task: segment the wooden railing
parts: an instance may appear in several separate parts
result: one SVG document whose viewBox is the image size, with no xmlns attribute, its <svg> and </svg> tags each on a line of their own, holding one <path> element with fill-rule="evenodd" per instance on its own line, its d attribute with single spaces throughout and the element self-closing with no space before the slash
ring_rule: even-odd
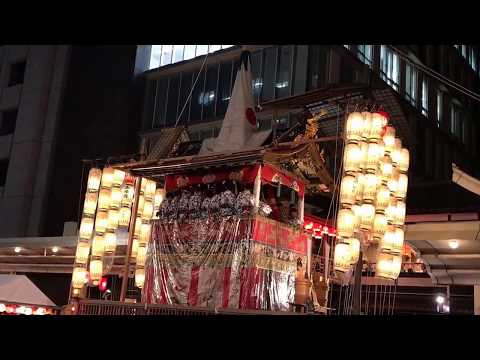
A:
<svg viewBox="0 0 480 360">
<path fill-rule="evenodd" d="M 124 315 L 133 316 L 156 315 L 194 316 L 229 315 L 305 315 L 305 313 L 299 313 L 280 311 L 247 310 L 227 309 L 219 309 L 183 306 L 177 305 L 161 305 L 155 304 L 127 303 L 110 301 L 94 300 L 81 300 L 78 305 L 78 310 L 75 314 L 82 315 L 98 315 L 109 316 Z"/>
</svg>

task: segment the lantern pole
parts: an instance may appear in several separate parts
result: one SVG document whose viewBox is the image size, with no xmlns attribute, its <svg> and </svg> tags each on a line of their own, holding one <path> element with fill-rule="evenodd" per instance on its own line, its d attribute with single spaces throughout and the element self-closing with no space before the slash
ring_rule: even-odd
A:
<svg viewBox="0 0 480 360">
<path fill-rule="evenodd" d="M 132 255 L 133 240 L 135 229 L 141 187 L 142 177 L 137 177 L 135 185 L 134 197 L 134 201 L 130 220 L 128 236 L 127 249 L 125 259 L 124 269 L 120 297 L 120 301 L 123 302 L 125 301 L 128 284 L 130 261 L 131 253 Z"/>
</svg>

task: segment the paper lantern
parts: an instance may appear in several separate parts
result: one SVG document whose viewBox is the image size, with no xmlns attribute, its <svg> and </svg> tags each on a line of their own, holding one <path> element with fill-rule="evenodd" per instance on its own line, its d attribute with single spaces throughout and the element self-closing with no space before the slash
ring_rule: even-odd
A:
<svg viewBox="0 0 480 360">
<path fill-rule="evenodd" d="M 394 197 L 391 196 L 390 198 L 389 205 L 386 207 L 385 212 L 385 213 L 387 220 L 388 223 L 393 224 L 395 220 L 396 213 L 396 209 L 397 201 Z"/>
<path fill-rule="evenodd" d="M 113 180 L 113 185 L 119 187 L 121 186 L 124 181 L 125 176 L 125 172 L 117 169 L 114 169 Z"/>
<path fill-rule="evenodd" d="M 402 201 L 397 201 L 397 203 L 395 209 L 394 221 L 393 222 L 394 224 L 400 226 L 404 224 L 405 223 L 406 211 L 406 206 L 404 202 Z"/>
<path fill-rule="evenodd" d="M 165 189 L 161 188 L 157 188 L 159 189 L 156 189 L 154 200 L 154 207 L 155 209 L 159 209 L 164 199 L 166 194 Z"/>
<path fill-rule="evenodd" d="M 373 223 L 375 215 L 375 207 L 371 204 L 362 204 L 361 207 L 360 211 L 361 215 L 361 219 L 360 228 L 363 230 L 371 230 L 373 226 Z"/>
<path fill-rule="evenodd" d="M 95 235 L 92 242 L 92 256 L 103 256 L 103 255 L 105 251 L 105 236 L 103 235 Z"/>
<path fill-rule="evenodd" d="M 364 124 L 364 118 L 360 112 L 353 112 L 348 115 L 346 124 L 345 129 L 345 133 L 347 142 L 354 142 L 358 141 L 362 139 L 363 128 Z"/>
<path fill-rule="evenodd" d="M 124 206 L 128 206 L 129 208 L 132 203 L 134 196 L 134 187 L 130 185 L 125 185 L 121 187 L 122 197 L 122 199 L 121 204 Z"/>
<path fill-rule="evenodd" d="M 100 191 L 99 195 L 98 204 L 98 209 L 105 210 L 109 208 L 110 206 L 110 202 L 112 190 L 109 188 L 102 188 Z"/>
<path fill-rule="evenodd" d="M 351 175 L 347 175 L 345 176 L 344 176 L 341 182 L 340 191 L 340 203 L 343 205 L 351 205 L 355 203 L 357 186 L 355 177 Z"/>
<path fill-rule="evenodd" d="M 115 230 L 118 226 L 120 215 L 120 211 L 116 209 L 110 209 L 108 212 L 108 220 L 107 229 Z"/>
<path fill-rule="evenodd" d="M 373 112 L 371 118 L 371 124 L 369 133 L 368 138 L 371 142 L 373 139 L 373 141 L 382 139 L 383 128 L 384 128 L 386 122 L 386 118 L 382 114 L 375 112 Z"/>
<path fill-rule="evenodd" d="M 400 152 L 398 163 L 398 167 L 400 171 L 405 173 L 407 172 L 409 167 L 409 163 L 410 157 L 408 149 L 404 148 L 402 148 Z"/>
<path fill-rule="evenodd" d="M 86 264 L 88 260 L 88 258 L 90 251 L 90 242 L 80 241 L 79 243 L 78 241 L 75 257 L 75 263 L 82 264 Z"/>
<path fill-rule="evenodd" d="M 386 126 L 384 134 L 383 136 L 383 140 L 385 147 L 385 153 L 387 154 L 391 154 L 395 146 L 395 128 L 390 126 Z"/>
<path fill-rule="evenodd" d="M 380 253 L 377 258 L 375 274 L 376 277 L 384 278 L 393 280 L 397 279 L 401 271 L 402 259 L 401 255 L 396 255 L 384 253 Z"/>
<path fill-rule="evenodd" d="M 137 252 L 136 261 L 137 266 L 144 266 L 146 261 L 147 247 L 147 245 L 145 244 L 139 244 Z"/>
<path fill-rule="evenodd" d="M 358 172 L 360 168 L 361 156 L 361 152 L 360 147 L 356 144 L 351 143 L 353 144 L 347 144 L 345 148 L 344 164 L 344 168 L 345 172 Z"/>
<path fill-rule="evenodd" d="M 137 236 L 139 236 L 141 231 L 142 220 L 141 217 L 137 217 L 135 223 L 134 235 Z"/>
<path fill-rule="evenodd" d="M 395 253 L 401 253 L 403 249 L 404 241 L 404 233 L 403 229 L 398 228 L 391 225 L 388 225 L 384 235 L 380 242 L 380 248 L 385 251 Z"/>
<path fill-rule="evenodd" d="M 132 242 L 132 248 L 131 255 L 131 259 L 136 259 L 138 252 L 139 242 L 137 238 L 134 238 Z"/>
<path fill-rule="evenodd" d="M 153 215 L 153 202 L 150 200 L 146 200 L 144 203 L 144 205 L 142 215 L 142 219 L 147 221 L 151 219 Z"/>
<path fill-rule="evenodd" d="M 86 271 L 86 269 L 81 267 L 76 267 L 73 269 L 72 278 L 72 287 L 75 289 L 82 289 L 85 284 L 86 276 L 87 276 Z"/>
<path fill-rule="evenodd" d="M 135 177 L 132 175 L 128 173 L 126 173 L 124 179 L 124 183 L 125 185 L 129 185 L 133 187 L 135 183 Z"/>
<path fill-rule="evenodd" d="M 360 243 L 358 239 L 354 238 L 349 238 L 345 240 L 349 245 L 350 261 L 349 261 L 351 266 L 357 263 L 359 258 L 360 250 Z"/>
<path fill-rule="evenodd" d="M 363 201 L 364 183 L 365 179 L 365 175 L 362 173 L 358 173 L 356 176 L 357 191 L 356 192 L 356 202 L 359 203 Z"/>
<path fill-rule="evenodd" d="M 123 195 L 120 188 L 118 187 L 114 187 L 111 189 L 110 208 L 114 208 L 118 209 L 120 207 Z"/>
<path fill-rule="evenodd" d="M 392 178 L 394 169 L 392 163 L 391 158 L 386 156 L 385 156 L 380 159 L 379 164 L 380 171 L 380 175 L 382 182 L 386 185 L 391 178 Z"/>
<path fill-rule="evenodd" d="M 368 112 L 362 112 L 363 119 L 362 134 L 362 138 L 367 139 L 370 133 L 371 127 L 372 117 L 372 113 Z"/>
<path fill-rule="evenodd" d="M 368 155 L 368 151 L 369 145 L 368 143 L 364 141 L 357 142 L 360 149 L 360 156 L 359 169 L 362 170 L 366 169 L 367 165 Z"/>
<path fill-rule="evenodd" d="M 103 210 L 99 210 L 97 213 L 95 223 L 95 231 L 98 233 L 104 233 L 106 230 L 108 223 L 108 212 Z"/>
<path fill-rule="evenodd" d="M 110 167 L 106 168 L 104 168 L 103 171 L 101 181 L 101 186 L 107 188 L 108 188 L 112 187 L 114 179 L 114 169 Z"/>
<path fill-rule="evenodd" d="M 397 191 L 396 189 L 395 196 L 399 199 L 405 199 L 406 195 L 407 195 L 408 185 L 408 176 L 405 174 L 400 173 L 398 176 L 397 187 Z"/>
<path fill-rule="evenodd" d="M 349 209 L 342 209 L 338 212 L 337 223 L 337 228 L 338 236 L 347 238 L 352 236 L 353 235 L 355 220 L 353 212 Z"/>
<path fill-rule="evenodd" d="M 156 186 L 156 182 L 152 180 L 148 180 L 146 183 L 145 192 L 145 199 L 152 200 L 155 194 Z"/>
<path fill-rule="evenodd" d="M 138 206 L 137 211 L 137 216 L 142 216 L 143 212 L 144 205 L 145 201 L 145 199 L 143 195 L 140 195 L 139 198 Z"/>
<path fill-rule="evenodd" d="M 142 268 L 137 268 L 135 272 L 135 285 L 139 288 L 143 288 L 145 280 L 145 270 Z"/>
<path fill-rule="evenodd" d="M 389 204 L 390 200 L 390 191 L 387 186 L 383 185 L 382 185 L 377 188 L 377 190 L 375 203 L 376 209 L 376 211 L 385 211 L 385 210 Z"/>
<path fill-rule="evenodd" d="M 360 230 L 361 218 L 361 206 L 359 205 L 352 205 L 351 209 L 353 213 L 354 217 L 353 230 L 355 232 Z"/>
<path fill-rule="evenodd" d="M 115 232 L 106 232 L 105 235 L 105 239 L 104 243 L 105 247 L 104 248 L 105 252 L 110 253 L 111 253 L 115 252 L 117 243 L 117 237 Z"/>
<path fill-rule="evenodd" d="M 99 188 L 102 174 L 101 170 L 97 168 L 92 168 L 89 172 L 87 184 L 87 190 L 91 192 L 97 192 Z"/>
<path fill-rule="evenodd" d="M 372 235 L 373 239 L 377 240 L 381 240 L 383 237 L 386 231 L 387 227 L 387 220 L 385 215 L 377 213 L 374 218 L 372 231 Z"/>
<path fill-rule="evenodd" d="M 369 143 L 368 146 L 368 151 L 366 167 L 367 170 L 371 170 L 376 171 L 379 165 L 380 158 L 384 156 L 384 146 L 383 141 L 379 140 L 378 143 Z"/>
<path fill-rule="evenodd" d="M 391 154 L 392 163 L 394 167 L 397 167 L 399 164 L 401 160 L 402 143 L 400 138 L 395 138 L 394 148 L 392 149 Z"/>
<path fill-rule="evenodd" d="M 93 216 L 95 213 L 97 206 L 97 202 L 98 196 L 96 192 L 89 192 L 85 194 L 85 199 L 83 213 L 87 215 Z"/>
<path fill-rule="evenodd" d="M 90 261 L 89 272 L 90 276 L 90 280 L 91 280 L 93 285 L 96 286 L 98 285 L 103 273 L 103 264 L 101 260 L 96 259 Z"/>
<path fill-rule="evenodd" d="M 345 242 L 340 242 L 335 246 L 334 255 L 334 267 L 336 271 L 345 272 L 349 270 L 351 265 L 350 261 L 351 257 L 350 250 L 350 244 L 349 244 Z"/>
<path fill-rule="evenodd" d="M 145 194 L 146 189 L 147 185 L 147 184 L 149 180 L 145 178 L 141 178 L 141 190 L 140 188 L 141 194 Z"/>
<path fill-rule="evenodd" d="M 84 217 L 83 217 L 81 221 L 79 232 L 80 239 L 81 238 L 89 240 L 91 237 L 93 233 L 94 222 L 92 218 Z"/>
<path fill-rule="evenodd" d="M 394 168 L 393 171 L 391 178 L 388 180 L 387 185 L 387 186 L 392 194 L 393 195 L 397 192 L 398 188 L 399 173 L 398 169 Z"/>
<path fill-rule="evenodd" d="M 131 211 L 129 207 L 122 207 L 119 212 L 119 226 L 126 227 L 128 227 L 130 222 L 131 215 Z"/>
<path fill-rule="evenodd" d="M 365 201 L 369 201 L 373 202 L 376 198 L 377 188 L 377 175 L 375 174 L 366 174 L 363 179 L 363 200 Z"/>
<path fill-rule="evenodd" d="M 141 229 L 140 232 L 139 240 L 140 243 L 145 244 L 149 242 L 151 233 L 151 225 L 146 223 L 142 223 L 140 229 Z"/>
</svg>

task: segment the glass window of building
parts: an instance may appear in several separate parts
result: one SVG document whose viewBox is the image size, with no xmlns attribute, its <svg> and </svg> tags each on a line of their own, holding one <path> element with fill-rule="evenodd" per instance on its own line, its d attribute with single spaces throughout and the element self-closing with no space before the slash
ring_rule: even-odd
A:
<svg viewBox="0 0 480 360">
<path fill-rule="evenodd" d="M 207 45 L 197 45 L 196 52 L 196 56 L 200 56 L 205 55 L 209 52 L 208 51 L 209 46 Z"/>
<path fill-rule="evenodd" d="M 427 79 L 424 78 L 422 81 L 422 91 L 421 104 L 421 108 L 422 114 L 428 117 L 428 86 Z"/>
<path fill-rule="evenodd" d="M 172 63 L 173 47 L 173 45 L 162 45 L 162 51 L 161 62 L 161 66 L 167 65 Z"/>
<path fill-rule="evenodd" d="M 263 87 L 261 96 L 262 102 L 269 101 L 273 99 L 275 94 L 274 90 L 275 88 L 275 79 L 277 56 L 277 47 L 270 47 L 264 50 L 264 64 L 263 68 L 264 70 L 263 83 Z"/>
<path fill-rule="evenodd" d="M 327 50 L 323 46 L 313 45 L 309 47 L 308 59 L 307 82 L 307 90 L 312 90 L 321 87 L 325 86 L 326 76 Z"/>
<path fill-rule="evenodd" d="M 184 56 L 184 60 L 188 60 L 193 58 L 195 57 L 196 49 L 196 45 L 185 45 Z"/>
<path fill-rule="evenodd" d="M 231 61 L 220 64 L 219 80 L 218 85 L 218 94 L 216 100 L 216 117 L 222 117 L 225 115 L 229 102 L 231 93 L 232 71 L 233 66 Z"/>
<path fill-rule="evenodd" d="M 221 45 L 221 48 L 224 49 L 229 48 L 235 46 L 233 45 Z"/>
<path fill-rule="evenodd" d="M 149 69 L 156 68 L 160 66 L 161 52 L 161 45 L 152 45 L 151 50 L 150 60 Z"/>
<path fill-rule="evenodd" d="M 453 102 L 452 101 L 451 108 L 451 125 L 450 129 L 451 133 L 460 138 L 462 138 L 462 130 L 463 126 L 461 116 L 461 110 L 459 106 Z"/>
<path fill-rule="evenodd" d="M 203 70 L 200 74 L 192 94 L 191 102 L 190 123 L 197 122 L 201 121 L 202 117 L 202 110 L 204 99 L 205 93 L 204 95 L 205 77 L 205 71 Z M 194 82 L 198 74 L 198 69 L 193 76 Z"/>
<path fill-rule="evenodd" d="M 1 115 L 0 124 L 0 136 L 13 133 L 15 130 L 18 111 L 16 108 L 4 111 Z"/>
<path fill-rule="evenodd" d="M 290 95 L 290 90 L 291 86 L 290 81 L 291 76 L 292 54 L 293 56 L 292 46 L 281 46 L 279 50 L 279 62 L 278 67 L 276 85 L 275 83 L 276 91 L 276 98 L 282 98 Z"/>
<path fill-rule="evenodd" d="M 177 118 L 178 102 L 179 98 L 180 80 L 180 74 L 170 77 L 169 86 L 168 97 L 167 101 L 166 122 L 165 122 L 167 127 L 171 127 L 175 126 Z"/>
<path fill-rule="evenodd" d="M 215 107 L 218 76 L 218 68 L 219 64 L 213 64 L 208 66 L 206 73 L 206 81 L 204 93 L 203 112 L 202 120 L 210 120 L 214 118 L 215 114 Z"/>
<path fill-rule="evenodd" d="M 26 61 L 23 61 L 11 64 L 10 69 L 9 81 L 8 86 L 14 86 L 23 83 L 25 74 L 26 66 Z"/>
<path fill-rule="evenodd" d="M 462 56 L 465 58 L 467 57 L 467 46 L 465 45 L 461 45 Z"/>
<path fill-rule="evenodd" d="M 263 53 L 261 51 L 257 51 L 251 54 L 251 63 L 252 81 L 252 85 L 255 103 L 258 104 L 263 85 L 262 70 L 262 57 Z"/>
<path fill-rule="evenodd" d="M 381 77 L 391 86 L 398 91 L 399 77 L 399 56 L 387 47 L 387 46 L 383 45 L 381 46 L 380 63 Z"/>
<path fill-rule="evenodd" d="M 165 115 L 166 105 L 168 90 L 168 78 L 162 78 L 157 81 L 157 85 L 155 97 L 154 118 L 153 124 L 153 128 L 157 128 L 165 126 Z"/>
<path fill-rule="evenodd" d="M 415 106 L 416 105 L 417 93 L 417 71 L 412 65 L 408 64 L 406 64 L 405 81 L 405 94 L 407 98 L 407 99 L 411 104 Z"/>
<path fill-rule="evenodd" d="M 437 125 L 439 128 L 442 121 L 443 111 L 443 95 L 441 91 L 439 90 L 437 90 Z"/>
<path fill-rule="evenodd" d="M 191 99 L 188 98 L 193 84 L 193 74 L 189 72 L 187 73 L 182 73 L 181 78 L 180 90 L 179 103 L 178 110 L 179 124 L 183 124 L 187 123 L 189 119 L 190 107 L 190 103 Z"/>
<path fill-rule="evenodd" d="M 357 47 L 358 53 L 358 57 L 362 62 L 371 67 L 373 58 L 372 57 L 372 46 L 370 45 L 358 45 Z"/>
<path fill-rule="evenodd" d="M 6 182 L 8 167 L 9 163 L 9 159 L 1 159 L 0 162 L 0 187 L 4 187 Z"/>
<path fill-rule="evenodd" d="M 207 52 L 211 53 L 216 51 L 221 50 L 222 46 L 221 48 L 221 45 L 209 45 L 209 51 Z"/>
<path fill-rule="evenodd" d="M 183 61 L 184 57 L 184 51 L 185 45 L 174 45 L 173 52 L 173 58 L 172 63 Z"/>
</svg>

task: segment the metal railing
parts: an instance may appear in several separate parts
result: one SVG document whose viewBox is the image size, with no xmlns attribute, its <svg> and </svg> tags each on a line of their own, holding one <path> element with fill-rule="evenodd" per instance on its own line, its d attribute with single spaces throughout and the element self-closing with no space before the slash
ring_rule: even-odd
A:
<svg viewBox="0 0 480 360">
<path fill-rule="evenodd" d="M 192 316 L 230 315 L 307 315 L 304 313 L 300 313 L 281 311 L 247 310 L 206 308 L 172 305 L 147 304 L 139 303 L 126 303 L 113 301 L 91 300 L 81 300 L 78 305 L 77 315 L 90 315 L 113 316 L 121 315 L 134 316 L 157 315 Z"/>
</svg>

